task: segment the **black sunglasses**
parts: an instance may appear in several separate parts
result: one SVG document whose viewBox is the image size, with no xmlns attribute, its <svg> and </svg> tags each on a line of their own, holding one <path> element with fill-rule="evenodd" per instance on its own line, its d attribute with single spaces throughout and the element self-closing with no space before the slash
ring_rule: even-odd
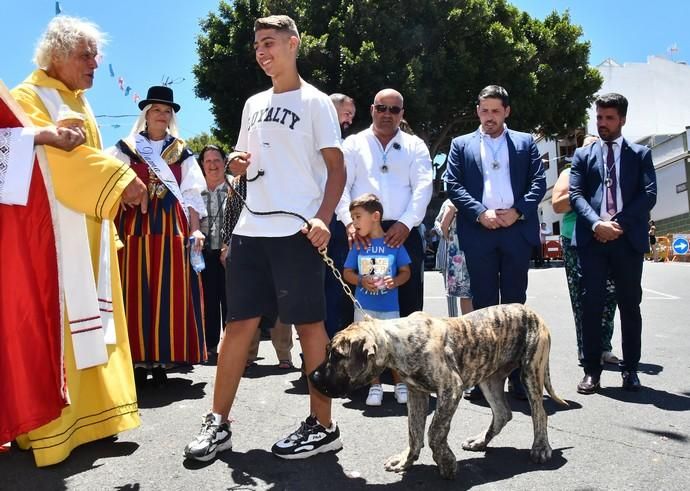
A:
<svg viewBox="0 0 690 491">
<path fill-rule="evenodd" d="M 392 114 L 399 114 L 402 110 L 403 108 L 399 106 L 390 106 L 382 104 L 376 104 L 375 103 L 374 108 L 378 113 L 383 113 L 387 111 L 388 111 Z"/>
</svg>

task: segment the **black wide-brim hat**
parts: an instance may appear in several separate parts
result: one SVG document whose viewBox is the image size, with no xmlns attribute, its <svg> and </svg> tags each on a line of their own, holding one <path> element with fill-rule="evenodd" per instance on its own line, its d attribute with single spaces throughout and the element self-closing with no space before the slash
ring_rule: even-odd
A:
<svg viewBox="0 0 690 491">
<path fill-rule="evenodd" d="M 146 99 L 140 101 L 138 106 L 142 111 L 146 105 L 155 103 L 164 104 L 172 107 L 176 114 L 180 109 L 180 105 L 174 102 L 172 88 L 165 86 L 151 86 L 148 90 Z"/>
</svg>

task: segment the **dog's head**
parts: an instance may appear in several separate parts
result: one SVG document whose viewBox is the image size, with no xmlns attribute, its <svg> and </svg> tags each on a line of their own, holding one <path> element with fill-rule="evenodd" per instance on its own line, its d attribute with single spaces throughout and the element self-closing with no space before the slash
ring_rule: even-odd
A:
<svg viewBox="0 0 690 491">
<path fill-rule="evenodd" d="M 373 333 L 374 321 L 362 321 L 351 325 L 336 335 L 327 346 L 326 360 L 309 375 L 310 380 L 315 388 L 325 395 L 332 398 L 343 397 L 354 390 L 367 384 L 375 377 L 380 374 L 384 367 L 376 363 L 377 358 L 381 358 L 380 347 L 376 343 L 376 338 Z"/>
</svg>

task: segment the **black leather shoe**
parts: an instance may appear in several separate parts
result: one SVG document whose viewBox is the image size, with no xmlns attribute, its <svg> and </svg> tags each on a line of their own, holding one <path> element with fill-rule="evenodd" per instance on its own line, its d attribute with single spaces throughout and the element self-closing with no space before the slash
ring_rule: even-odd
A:
<svg viewBox="0 0 690 491">
<path fill-rule="evenodd" d="M 148 371 L 147 368 L 139 366 L 134 368 L 134 372 L 135 384 L 137 388 L 142 388 L 146 383 L 148 375 Z"/>
<path fill-rule="evenodd" d="M 596 392 L 600 387 L 600 375 L 594 375 L 586 374 L 582 380 L 577 386 L 577 392 L 581 394 L 592 394 Z"/>
<path fill-rule="evenodd" d="M 622 371 L 622 389 L 629 391 L 639 391 L 642 387 L 636 371 Z"/>
<path fill-rule="evenodd" d="M 152 372 L 153 382 L 156 387 L 161 387 L 167 384 L 167 376 L 164 367 L 160 366 L 153 367 Z"/>
</svg>

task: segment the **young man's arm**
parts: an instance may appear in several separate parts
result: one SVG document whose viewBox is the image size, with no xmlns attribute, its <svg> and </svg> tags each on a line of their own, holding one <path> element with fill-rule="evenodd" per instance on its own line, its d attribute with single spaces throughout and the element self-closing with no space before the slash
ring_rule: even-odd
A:
<svg viewBox="0 0 690 491">
<path fill-rule="evenodd" d="M 302 232 L 306 234 L 314 247 L 321 249 L 327 246 L 330 238 L 330 231 L 328 225 L 332 218 L 334 211 L 340 200 L 344 187 L 346 179 L 346 173 L 342 151 L 338 148 L 322 148 L 321 152 L 327 168 L 327 177 L 323 200 L 317 212 L 315 217 L 309 220 L 311 226 L 308 230 L 306 226 L 302 228 Z"/>
</svg>

